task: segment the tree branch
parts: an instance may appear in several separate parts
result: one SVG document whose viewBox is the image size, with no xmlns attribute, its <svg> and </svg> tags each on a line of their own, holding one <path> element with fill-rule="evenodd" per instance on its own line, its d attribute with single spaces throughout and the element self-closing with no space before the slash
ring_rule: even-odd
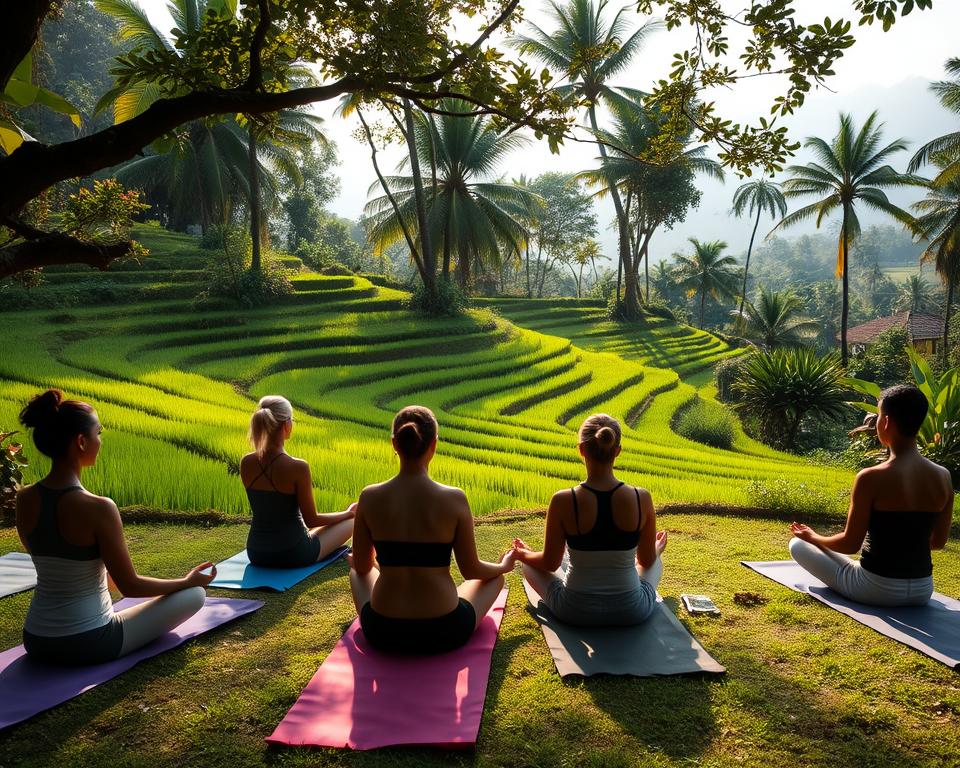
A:
<svg viewBox="0 0 960 768">
<path fill-rule="evenodd" d="M 16 0 L 16 2 L 4 3 L 3 13 L 4 33 L 4 46 L 0 47 L 0 93 L 4 90 L 17 66 L 32 49 L 38 37 L 43 21 L 52 9 L 52 0 Z"/>
<path fill-rule="evenodd" d="M 55 264 L 85 264 L 104 270 L 115 260 L 127 254 L 130 248 L 130 242 L 102 245 L 82 241 L 61 233 L 51 233 L 39 238 L 20 243 L 0 249 L 0 280 L 28 269 L 34 269 Z"/>
</svg>

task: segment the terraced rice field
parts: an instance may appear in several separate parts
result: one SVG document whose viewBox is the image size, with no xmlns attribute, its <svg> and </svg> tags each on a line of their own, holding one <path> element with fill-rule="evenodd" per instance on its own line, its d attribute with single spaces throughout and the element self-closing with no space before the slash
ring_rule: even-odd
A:
<svg viewBox="0 0 960 768">
<path fill-rule="evenodd" d="M 133 303 L 83 298 L 85 272 L 52 269 L 43 291 L 73 291 L 82 301 L 66 309 L 17 312 L 17 344 L 5 343 L 0 365 L 0 427 L 11 428 L 24 401 L 42 387 L 53 386 L 96 404 L 106 431 L 101 461 L 85 478 L 91 490 L 111 496 L 122 506 L 141 504 L 156 510 L 249 512 L 235 466 L 246 448 L 246 426 L 257 397 L 271 392 L 286 395 L 299 412 L 290 451 L 310 461 L 320 508 L 343 508 L 364 485 L 387 478 L 397 465 L 388 438 L 392 413 L 407 403 L 425 403 L 438 413 L 442 445 L 433 471 L 439 480 L 464 487 L 476 513 L 544 506 L 555 490 L 579 482 L 583 473 L 575 449 L 575 430 L 584 416 L 599 409 L 618 416 L 626 427 L 619 471 L 624 480 L 650 488 L 656 501 L 748 505 L 747 485 L 754 480 L 812 481 L 838 498 L 850 484 L 849 473 L 809 464 L 756 443 L 739 432 L 731 450 L 714 449 L 679 437 L 669 428 L 673 414 L 696 393 L 681 377 L 702 378 L 712 363 L 735 352 L 715 336 L 654 318 L 638 331 L 625 332 L 602 318 L 602 308 L 573 303 L 502 302 L 455 319 L 423 320 L 402 309 L 403 294 L 357 277 L 296 276 L 297 295 L 279 305 L 248 310 L 196 310 L 189 299 L 203 287 L 200 255 L 193 240 L 148 228 L 139 235 L 154 251 L 138 268 L 112 270 L 95 280 L 137 300 Z M 44 465 L 30 450 L 34 478 Z"/>
</svg>

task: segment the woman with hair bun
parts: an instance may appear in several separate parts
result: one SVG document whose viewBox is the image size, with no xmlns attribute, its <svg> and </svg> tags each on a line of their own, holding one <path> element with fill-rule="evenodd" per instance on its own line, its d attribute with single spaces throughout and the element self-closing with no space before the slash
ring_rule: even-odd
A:
<svg viewBox="0 0 960 768">
<path fill-rule="evenodd" d="M 351 534 L 355 505 L 340 513 L 320 514 L 316 511 L 309 463 L 285 453 L 285 443 L 293 432 L 294 418 L 291 403 L 281 396 L 266 396 L 261 398 L 250 422 L 249 435 L 254 451 L 244 456 L 240 464 L 240 474 L 254 516 L 247 540 L 247 552 L 250 562 L 256 566 L 279 568 L 303 567 L 322 559 L 344 544 Z"/>
<path fill-rule="evenodd" d="M 654 507 L 648 491 L 626 485 L 614 476 L 614 462 L 621 450 L 621 429 L 617 420 L 605 414 L 594 414 L 585 420 L 579 431 L 579 452 L 586 467 L 587 479 L 577 487 L 557 492 L 552 498 L 546 516 L 544 549 L 535 552 L 519 539 L 514 542 L 517 559 L 521 561 L 523 574 L 555 616 L 566 623 L 587 626 L 619 626 L 639 624 L 648 618 L 656 607 L 656 588 L 662 575 L 661 555 L 666 545 L 666 532 L 657 533 Z"/>
<path fill-rule="evenodd" d="M 201 563 L 180 579 L 160 579 L 140 576 L 131 562 L 118 509 L 112 500 L 88 493 L 79 482 L 83 468 L 95 465 L 100 447 L 102 429 L 96 411 L 86 403 L 64 399 L 60 390 L 51 389 L 33 398 L 20 413 L 21 424 L 32 429 L 36 448 L 52 460 L 51 470 L 41 481 L 19 491 L 16 501 L 16 525 L 21 542 L 31 555 L 37 572 L 37 585 L 27 614 L 23 635 L 25 649 L 31 658 L 48 663 L 75 665 L 104 663 L 132 652 L 184 622 L 204 605 L 205 587 L 217 574 L 211 562 Z M 121 612 L 114 612 L 108 584 L 108 574 L 121 593 L 129 597 L 157 597 Z"/>
<path fill-rule="evenodd" d="M 429 477 L 429 466 L 437 447 L 438 425 L 433 413 L 423 406 L 407 406 L 393 420 L 392 443 L 401 463 L 398 474 L 386 482 L 366 487 L 359 497 L 354 529 L 350 579 L 355 604 L 366 640 L 374 647 L 388 652 L 430 654 L 452 650 L 466 643 L 493 604 L 504 584 L 503 575 L 513 569 L 514 555 L 509 549 L 498 564 L 480 560 L 475 545 L 473 518 L 463 490 L 439 484 Z M 456 588 L 449 572 L 452 552 L 466 581 Z"/>
</svg>

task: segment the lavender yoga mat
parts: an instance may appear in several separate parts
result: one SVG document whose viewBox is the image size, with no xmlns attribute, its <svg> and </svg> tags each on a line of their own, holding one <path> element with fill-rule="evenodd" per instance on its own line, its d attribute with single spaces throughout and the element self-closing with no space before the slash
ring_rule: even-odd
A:
<svg viewBox="0 0 960 768">
<path fill-rule="evenodd" d="M 534 616 L 540 625 L 560 677 L 575 675 L 587 677 L 600 674 L 642 677 L 704 673 L 723 674 L 726 669 L 713 659 L 658 597 L 658 604 L 652 616 L 640 625 L 625 627 L 583 627 L 566 624 L 556 619 L 542 603 L 538 594 L 525 579 L 524 585 Z"/>
<path fill-rule="evenodd" d="M 743 565 L 780 584 L 796 591 L 809 594 L 822 603 L 892 639 L 909 646 L 955 669 L 960 670 L 960 601 L 936 592 L 925 606 L 881 607 L 864 605 L 850 600 L 831 589 L 806 571 L 794 561 L 751 562 L 741 561 Z"/>
<path fill-rule="evenodd" d="M 365 750 L 394 745 L 425 745 L 452 749 L 467 748 L 475 744 L 480 724 L 494 648 L 508 591 L 503 590 L 469 642 L 460 649 L 439 655 L 414 657 L 385 654 L 370 648 L 356 619 L 319 668 L 296 702 L 267 740 L 271 743 L 295 746 L 322 746 Z"/>
<path fill-rule="evenodd" d="M 280 592 L 284 591 L 347 554 L 349 550 L 346 546 L 339 548 L 322 560 L 304 567 L 286 568 L 268 568 L 251 565 L 246 549 L 229 559 L 217 564 L 217 577 L 210 583 L 210 587 L 224 589 L 249 589 L 262 588 Z"/>
<path fill-rule="evenodd" d="M 0 557 L 0 598 L 31 589 L 36 586 L 36 571 L 31 557 L 28 553 L 16 552 L 11 552 Z"/>
<path fill-rule="evenodd" d="M 143 660 L 158 655 L 216 627 L 257 610 L 264 605 L 263 601 L 208 597 L 203 608 L 195 615 L 175 629 L 133 653 L 107 663 L 83 667 L 62 667 L 45 665 L 32 661 L 27 657 L 22 645 L 0 653 L 0 729 L 22 721 L 38 713 L 62 703 L 125 672 Z M 115 610 L 122 610 L 145 600 L 126 598 L 115 604 Z"/>
</svg>

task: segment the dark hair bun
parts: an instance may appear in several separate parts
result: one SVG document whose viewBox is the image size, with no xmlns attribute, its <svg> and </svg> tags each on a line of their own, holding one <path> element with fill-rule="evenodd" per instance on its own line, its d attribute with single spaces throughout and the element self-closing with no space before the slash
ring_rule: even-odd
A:
<svg viewBox="0 0 960 768">
<path fill-rule="evenodd" d="M 20 413 L 20 421 L 25 427 L 34 428 L 49 424 L 58 416 L 60 405 L 64 399 L 61 391 L 57 389 L 49 389 L 44 392 L 33 397 Z"/>
<path fill-rule="evenodd" d="M 616 434 L 609 426 L 603 426 L 595 433 L 595 439 L 601 446 L 612 446 L 616 440 Z"/>
<path fill-rule="evenodd" d="M 420 430 L 417 424 L 411 421 L 405 423 L 399 427 L 395 436 L 398 447 L 404 454 L 414 456 L 422 454 L 424 446 L 424 441 Z"/>
</svg>

